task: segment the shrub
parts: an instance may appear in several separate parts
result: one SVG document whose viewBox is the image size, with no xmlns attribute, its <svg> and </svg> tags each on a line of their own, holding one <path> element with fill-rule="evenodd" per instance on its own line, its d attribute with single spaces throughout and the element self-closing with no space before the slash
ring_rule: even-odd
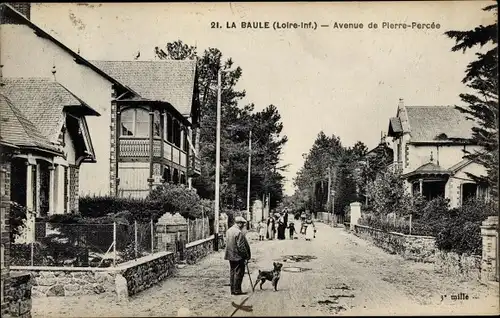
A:
<svg viewBox="0 0 500 318">
<path fill-rule="evenodd" d="M 79 203 L 79 208 L 81 216 L 85 218 L 100 218 L 128 211 L 127 220 L 136 220 L 142 222 L 147 222 L 152 219 L 156 221 L 166 212 L 174 210 L 169 207 L 167 203 L 147 199 L 125 198 L 117 198 L 109 196 L 100 197 L 94 196 L 92 197 L 89 196 L 80 198 Z"/>
<path fill-rule="evenodd" d="M 482 241 L 480 233 L 480 228 L 481 224 L 488 216 L 497 215 L 497 211 L 492 203 L 485 202 L 481 200 L 474 199 L 467 202 L 459 208 L 449 210 L 446 216 L 442 220 L 443 223 L 436 239 L 436 245 L 441 250 L 462 254 L 466 253 L 480 255 L 482 252 Z"/>
</svg>

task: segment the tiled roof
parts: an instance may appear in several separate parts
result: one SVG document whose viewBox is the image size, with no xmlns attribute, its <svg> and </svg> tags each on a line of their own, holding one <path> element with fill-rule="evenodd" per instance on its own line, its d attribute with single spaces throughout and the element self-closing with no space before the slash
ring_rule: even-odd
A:
<svg viewBox="0 0 500 318">
<path fill-rule="evenodd" d="M 445 169 L 436 164 L 432 162 L 428 162 L 415 170 L 406 174 L 402 176 L 405 177 L 418 176 L 433 175 L 448 175 L 452 173 L 449 169 Z"/>
<path fill-rule="evenodd" d="M 403 131 L 403 130 L 401 122 L 399 118 L 395 117 L 391 118 L 390 117 L 390 122 L 389 131 L 391 134 L 396 133 L 396 134 L 404 132 Z"/>
<path fill-rule="evenodd" d="M 40 148 L 57 152 L 60 152 L 38 129 L 6 96 L 0 93 L 0 141 L 22 147 L 31 147 Z"/>
<path fill-rule="evenodd" d="M 64 107 L 82 107 L 82 101 L 77 98 L 60 84 L 47 78 L 3 78 L 3 86 L 1 90 L 4 95 L 8 97 L 39 130 L 45 136 L 52 142 L 56 142 L 60 132 L 64 119 L 64 115 L 63 111 Z"/>
<path fill-rule="evenodd" d="M 169 103 L 183 115 L 190 115 L 191 111 L 195 81 L 196 60 L 163 60 L 161 61 L 91 61 L 91 63 L 137 93 L 143 98 L 153 101 L 160 101 Z"/>
<path fill-rule="evenodd" d="M 425 142 L 452 139 L 470 139 L 472 136 L 472 128 L 475 123 L 471 120 L 467 120 L 466 116 L 453 106 L 406 106 L 407 113 L 411 132 L 411 142 Z"/>
</svg>

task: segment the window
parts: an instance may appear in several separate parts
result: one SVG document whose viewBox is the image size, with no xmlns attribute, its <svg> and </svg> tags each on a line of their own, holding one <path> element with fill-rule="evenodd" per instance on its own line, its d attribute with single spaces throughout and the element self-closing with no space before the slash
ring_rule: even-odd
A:
<svg viewBox="0 0 500 318">
<path fill-rule="evenodd" d="M 147 137 L 149 136 L 149 112 L 143 109 L 139 108 L 133 109 L 127 109 L 121 113 L 121 136 Z"/>
<path fill-rule="evenodd" d="M 173 142 L 173 119 L 171 114 L 167 114 L 167 122 L 166 126 L 167 136 L 167 141 L 169 142 Z"/>
<path fill-rule="evenodd" d="M 178 184 L 179 182 L 179 171 L 178 169 L 174 169 L 173 172 L 173 181 L 172 179 L 173 184 Z"/>
<path fill-rule="evenodd" d="M 165 166 L 164 168 L 163 175 L 164 182 L 171 182 L 171 171 L 169 166 Z"/>
<path fill-rule="evenodd" d="M 473 183 L 465 183 L 463 184 L 462 185 L 462 204 L 464 204 L 468 201 L 474 198 L 476 198 L 478 190 L 478 188 L 477 184 Z"/>
<path fill-rule="evenodd" d="M 174 126 L 174 141 L 173 141 L 176 146 L 180 148 L 181 144 L 181 139 L 180 128 L 181 130 L 180 123 L 176 120 L 175 119 L 173 124 Z"/>
<path fill-rule="evenodd" d="M 156 110 L 154 113 L 154 127 L 153 132 L 154 130 L 154 136 L 156 137 L 160 137 L 160 127 L 161 125 L 160 112 Z"/>
<path fill-rule="evenodd" d="M 186 128 L 184 131 L 184 137 L 183 150 L 187 152 L 189 148 L 188 136 L 189 132 Z"/>
</svg>

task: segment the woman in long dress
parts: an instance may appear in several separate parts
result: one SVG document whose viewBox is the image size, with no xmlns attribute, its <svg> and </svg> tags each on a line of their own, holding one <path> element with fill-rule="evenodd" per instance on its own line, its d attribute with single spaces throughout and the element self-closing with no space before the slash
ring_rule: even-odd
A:
<svg viewBox="0 0 500 318">
<path fill-rule="evenodd" d="M 274 234 L 275 222 L 273 217 L 269 217 L 267 224 L 267 238 L 272 240 L 274 238 Z"/>
<path fill-rule="evenodd" d="M 311 218 L 306 220 L 306 237 L 305 235 L 306 240 L 310 241 L 311 240 L 315 237 L 315 226 Z"/>
</svg>

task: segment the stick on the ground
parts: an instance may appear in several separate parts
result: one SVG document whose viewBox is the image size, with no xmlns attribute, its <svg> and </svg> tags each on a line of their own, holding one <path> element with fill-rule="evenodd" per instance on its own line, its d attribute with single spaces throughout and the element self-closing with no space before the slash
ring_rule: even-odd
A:
<svg viewBox="0 0 500 318">
<path fill-rule="evenodd" d="M 249 278 L 252 289 L 252 292 L 254 292 L 254 288 L 250 273 L 249 269 L 248 262 L 246 262 L 246 265 Z"/>
</svg>

